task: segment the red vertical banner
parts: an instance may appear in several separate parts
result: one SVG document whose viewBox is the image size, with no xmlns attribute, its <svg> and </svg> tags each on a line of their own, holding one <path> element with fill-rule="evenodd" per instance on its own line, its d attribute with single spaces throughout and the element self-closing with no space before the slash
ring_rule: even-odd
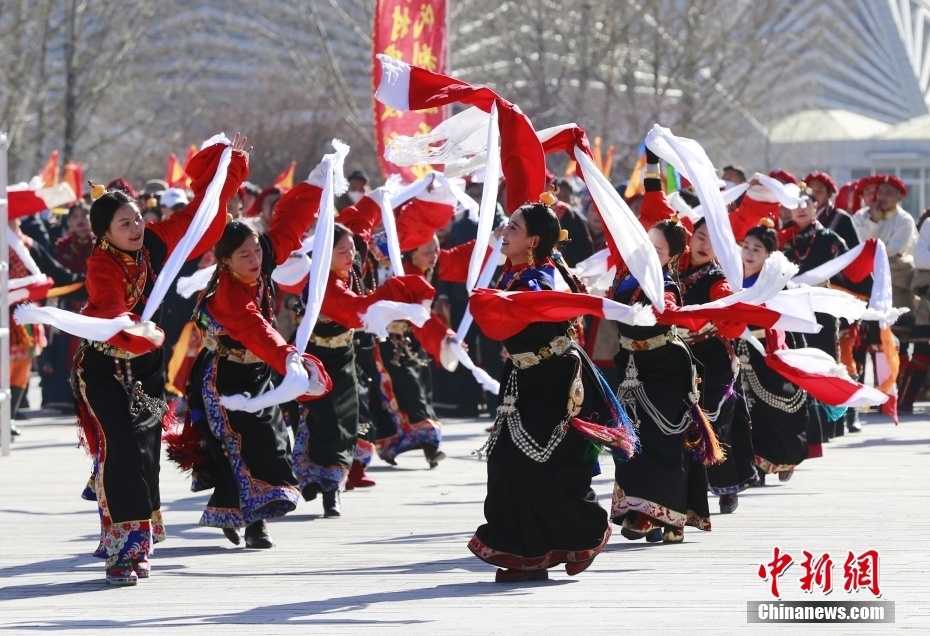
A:
<svg viewBox="0 0 930 636">
<path fill-rule="evenodd" d="M 374 77 L 379 77 L 379 68 L 374 55 L 382 53 L 423 68 L 446 75 L 447 45 L 447 0 L 377 0 L 374 14 L 372 67 Z M 429 165 L 405 167 L 396 166 L 384 160 L 384 148 L 397 135 L 418 136 L 427 134 L 444 119 L 443 108 L 412 112 L 401 112 L 374 101 L 374 129 L 382 174 L 385 178 L 393 174 L 400 174 L 405 181 L 417 180 L 433 169 Z"/>
</svg>

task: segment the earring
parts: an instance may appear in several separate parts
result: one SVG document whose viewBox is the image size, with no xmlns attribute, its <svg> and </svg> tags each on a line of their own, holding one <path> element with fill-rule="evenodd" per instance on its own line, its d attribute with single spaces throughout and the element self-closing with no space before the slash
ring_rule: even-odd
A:
<svg viewBox="0 0 930 636">
<path fill-rule="evenodd" d="M 533 248 L 532 246 L 528 248 L 527 255 L 528 268 L 535 268 L 535 264 Z"/>
<path fill-rule="evenodd" d="M 109 249 L 109 244 L 108 240 L 106 237 L 102 238 L 99 244 L 100 249 L 105 251 Z"/>
</svg>

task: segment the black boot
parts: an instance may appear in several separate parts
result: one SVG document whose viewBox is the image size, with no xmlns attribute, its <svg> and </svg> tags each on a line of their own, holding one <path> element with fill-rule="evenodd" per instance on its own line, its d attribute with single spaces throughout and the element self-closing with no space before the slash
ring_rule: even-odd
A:
<svg viewBox="0 0 930 636">
<path fill-rule="evenodd" d="M 327 491 L 323 491 L 324 518 L 332 518 L 341 516 L 341 506 L 339 490 L 337 489 Z"/>
<path fill-rule="evenodd" d="M 852 433 L 861 432 L 862 428 L 861 423 L 859 419 L 857 410 L 851 407 L 847 409 L 845 420 L 848 432 Z"/>
<path fill-rule="evenodd" d="M 19 406 L 25 393 L 25 389 L 18 387 L 10 387 L 11 397 L 10 405 L 11 413 L 11 420 L 15 420 L 18 413 Z M 22 432 L 18 427 L 14 421 L 11 421 L 11 433 L 12 437 L 20 436 Z"/>
<path fill-rule="evenodd" d="M 229 541 L 235 545 L 240 545 L 241 539 L 238 529 L 234 528 L 222 528 L 223 532 L 226 537 Z"/>
<path fill-rule="evenodd" d="M 11 400 L 10 405 L 11 419 L 16 419 L 20 405 L 26 392 L 25 388 L 19 387 L 10 387 L 11 395 Z"/>
<path fill-rule="evenodd" d="M 245 530 L 245 541 L 246 547 L 254 549 L 270 549 L 274 544 L 269 534 L 268 534 L 265 520 L 259 520 L 248 525 Z"/>
<path fill-rule="evenodd" d="M 302 488 L 301 492 L 303 497 L 305 501 L 311 501 L 315 499 L 319 490 L 319 484 L 315 483 L 309 483 Z"/>
</svg>

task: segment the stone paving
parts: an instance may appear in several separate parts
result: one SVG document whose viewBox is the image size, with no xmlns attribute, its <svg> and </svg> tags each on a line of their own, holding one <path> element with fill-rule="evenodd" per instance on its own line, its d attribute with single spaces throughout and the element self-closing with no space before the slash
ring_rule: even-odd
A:
<svg viewBox="0 0 930 636">
<path fill-rule="evenodd" d="M 397 468 L 376 461 L 370 472 L 379 485 L 343 494 L 343 518 L 323 519 L 320 500 L 301 504 L 295 512 L 269 525 L 277 547 L 263 552 L 234 547 L 217 530 L 197 526 L 206 495 L 190 493 L 188 480 L 165 459 L 162 464 L 162 499 L 169 540 L 156 548 L 151 578 L 132 588 L 112 588 L 104 583 L 102 562 L 90 556 L 98 538 L 95 504 L 78 498 L 91 466 L 88 457 L 76 447 L 73 418 L 32 410 L 9 457 L 0 457 L 0 634 L 92 634 L 123 630 L 136 634 L 539 634 L 649 632 L 734 633 L 747 631 L 809 633 L 891 633 L 906 629 L 930 634 L 930 553 L 927 530 L 930 525 L 930 416 L 921 409 L 895 426 L 885 416 L 867 414 L 863 432 L 829 442 L 824 457 L 803 463 L 792 480 L 746 491 L 735 514 L 719 515 L 712 497 L 713 531 L 705 534 L 688 527 L 682 546 L 626 541 L 617 531 L 590 569 L 576 578 L 554 569 L 545 583 L 494 584 L 494 570 L 471 555 L 465 545 L 482 518 L 486 468 L 470 454 L 483 443 L 488 420 L 447 420 L 444 431 L 447 459 L 432 471 L 417 452 L 400 456 Z M 844 592 L 843 562 L 849 552 L 879 551 L 881 600 L 896 602 L 896 624 L 748 625 L 746 601 L 774 601 L 769 583 L 758 576 L 759 565 L 772 561 L 775 546 L 796 560 L 778 580 L 783 600 L 876 600 L 870 591 Z M 800 589 L 803 551 L 832 557 L 833 592 L 826 596 L 818 586 L 809 594 Z M 605 474 L 594 481 L 603 506 L 610 504 L 612 464 L 604 457 Z"/>
</svg>

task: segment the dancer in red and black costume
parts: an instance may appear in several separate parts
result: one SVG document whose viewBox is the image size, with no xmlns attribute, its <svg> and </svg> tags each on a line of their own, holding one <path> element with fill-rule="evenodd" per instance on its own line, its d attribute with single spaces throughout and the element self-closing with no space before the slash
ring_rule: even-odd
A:
<svg viewBox="0 0 930 636">
<path fill-rule="evenodd" d="M 419 276 L 403 276 L 389 279 L 375 291 L 367 294 L 361 283 L 361 272 L 352 230 L 338 222 L 335 227 L 332 263 L 319 318 L 310 337 L 306 351 L 321 360 L 332 378 L 333 388 L 325 397 L 300 407 L 299 415 L 291 413 L 295 437 L 293 465 L 304 499 L 311 500 L 322 491 L 325 517 L 341 517 L 340 490 L 346 483 L 353 462 L 359 427 L 359 398 L 353 332 L 365 326 L 361 317 L 373 303 L 383 300 L 416 303 L 432 298 L 436 291 Z M 371 221 L 357 218 L 359 224 L 370 231 Z"/>
<path fill-rule="evenodd" d="M 96 460 L 95 488 L 101 520 L 100 546 L 95 554 L 106 560 L 107 581 L 116 585 L 131 585 L 148 576 L 152 544 L 166 538 L 160 510 L 159 465 L 162 422 L 167 406 L 163 401 L 164 386 L 163 333 L 152 323 L 139 323 L 129 332 L 121 331 L 105 342 L 83 341 L 75 357 L 72 381 L 83 442 Z M 216 172 L 227 143 L 216 143 L 197 153 L 188 166 L 195 198 L 187 207 L 166 221 L 143 225 L 141 211 L 133 199 L 121 191 L 106 192 L 95 200 L 89 213 L 97 244 L 87 264 L 86 287 L 89 299 L 82 313 L 88 316 L 109 319 L 128 316 L 137 322 L 159 272 L 186 232 Z M 232 157 L 220 195 L 220 211 L 248 173 L 248 155 L 243 150 L 246 139 L 237 136 L 232 145 Z M 195 259 L 215 244 L 225 227 L 225 214 L 219 214 L 189 256 Z"/>
<path fill-rule="evenodd" d="M 741 339 L 735 342 L 741 366 L 742 392 L 750 411 L 752 426 L 751 431 L 754 462 L 760 474 L 758 485 L 764 485 L 766 474 L 777 474 L 781 482 L 790 480 L 796 466 L 808 457 L 807 431 L 809 424 L 808 396 L 806 392 L 786 379 L 766 364 L 764 355 Z M 778 236 L 770 219 L 764 218 L 759 225 L 747 232 L 743 241 L 742 258 L 744 269 L 743 288 L 750 288 L 756 283 L 766 258 L 777 250 Z M 760 330 L 753 330 L 753 335 L 773 350 L 779 348 L 777 342 L 766 342 L 770 338 L 782 339 L 791 348 L 805 347 L 803 334 Z"/>
<path fill-rule="evenodd" d="M 244 527 L 246 548 L 268 549 L 274 545 L 268 533 L 266 520 L 280 517 L 295 509 L 299 498 L 289 456 L 290 439 L 278 404 L 236 411 L 224 406 L 223 396 L 244 395 L 258 397 L 272 389 L 273 373 L 285 376 L 284 382 L 306 379 L 308 397 L 321 395 L 328 387 L 329 379 L 319 359 L 302 355 L 273 328 L 274 306 L 270 274 L 300 246 L 303 234 L 317 218 L 322 188 L 303 182 L 280 197 L 267 232 L 261 235 L 243 221 L 232 221 L 215 247 L 216 270 L 193 316 L 201 331 L 204 347 L 193 367 L 187 389 L 190 419 L 206 444 L 209 456 L 193 468 L 193 490 L 215 489 L 200 520 L 201 525 L 221 528 L 232 544 L 240 544 L 238 529 Z"/>
<path fill-rule="evenodd" d="M 486 522 L 478 528 L 467 546 L 477 557 L 500 568 L 495 575 L 498 582 L 546 580 L 548 569 L 563 564 L 568 575 L 576 575 L 586 569 L 605 546 L 611 533 L 606 511 L 599 505 L 591 485 L 592 476 L 600 472 L 597 457 L 599 449 L 573 425 L 581 420 L 629 427 L 623 460 L 633 454 L 636 443 L 631 423 L 624 416 L 606 382 L 576 342 L 573 321 L 546 319 L 498 332 L 504 321 L 514 319 L 506 310 L 491 311 L 472 303 L 476 323 L 492 338 L 501 339 L 509 356 L 503 371 L 497 418 L 487 443 L 478 453 L 488 457 L 488 487 L 484 507 Z M 584 291 L 557 253 L 557 242 L 566 240 L 554 211 L 544 202 L 525 204 L 515 211 L 503 232 L 502 253 L 509 259 L 495 288 L 502 291 L 543 292 L 553 290 L 557 268 L 575 293 Z"/>
<path fill-rule="evenodd" d="M 380 343 L 377 360 L 380 388 L 385 417 L 379 419 L 376 445 L 380 458 L 395 466 L 398 454 L 420 448 L 431 469 L 446 456 L 441 450 L 442 426 L 433 408 L 431 368 L 435 361 L 449 371 L 454 371 L 458 363 L 448 347 L 455 334 L 441 317 L 433 310 L 429 320 L 420 328 L 407 321 L 395 321 L 388 326 L 389 338 Z M 397 228 L 399 246 L 403 254 L 404 273 L 432 282 L 434 278 L 448 282 L 465 282 L 469 261 L 475 242 L 471 241 L 450 249 L 441 249 L 435 232 L 446 226 L 451 219 L 455 208 L 450 205 L 414 199 L 403 206 L 398 213 Z"/>
</svg>

